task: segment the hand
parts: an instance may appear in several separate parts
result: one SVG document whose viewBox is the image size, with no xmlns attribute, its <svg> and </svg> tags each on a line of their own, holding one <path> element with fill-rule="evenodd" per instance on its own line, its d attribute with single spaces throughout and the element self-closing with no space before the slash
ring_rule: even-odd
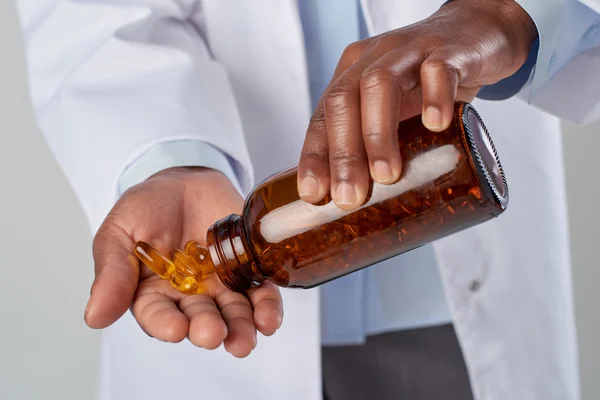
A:
<svg viewBox="0 0 600 400">
<path fill-rule="evenodd" d="M 398 131 L 398 122 L 422 113 L 423 123 L 431 132 L 447 129 L 452 119 L 455 100 L 471 102 L 481 86 L 495 83 L 515 73 L 527 59 L 531 45 L 537 36 L 537 29 L 528 14 L 513 0 L 455 0 L 446 4 L 432 16 L 416 24 L 351 44 L 343 53 L 331 82 L 322 97 L 310 122 L 299 165 L 298 190 L 304 200 L 314 204 L 320 201 L 329 193 L 336 204 L 342 209 L 351 210 L 365 203 L 371 180 L 384 184 L 394 183 L 399 179 L 401 172 Z"/>
<path fill-rule="evenodd" d="M 280 327 L 283 314 L 282 301 L 278 288 L 268 282 L 250 291 L 247 297 L 226 288 L 214 274 L 202 283 L 206 288 L 206 295 L 185 296 L 141 264 L 133 253 L 134 245 L 139 239 L 151 243 L 164 254 L 175 248 L 181 248 L 189 240 L 195 240 L 203 244 L 208 227 L 214 222 L 231 213 L 240 213 L 244 201 L 228 180 L 219 172 L 196 168 L 176 168 L 159 173 L 123 194 L 96 234 L 93 249 L 96 275 L 85 316 L 86 323 L 93 328 L 104 328 L 112 324 L 130 308 L 139 325 L 149 335 L 162 341 L 178 342 L 187 337 L 195 345 L 212 350 L 224 343 L 225 349 L 236 357 L 245 357 L 256 347 L 257 331 L 270 336 Z"/>
</svg>

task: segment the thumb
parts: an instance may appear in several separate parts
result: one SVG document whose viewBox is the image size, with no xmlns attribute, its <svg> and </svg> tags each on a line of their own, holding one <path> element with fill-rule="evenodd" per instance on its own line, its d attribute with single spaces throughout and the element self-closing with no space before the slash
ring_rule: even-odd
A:
<svg viewBox="0 0 600 400">
<path fill-rule="evenodd" d="M 93 251 L 95 266 L 95 277 L 84 318 L 86 323 L 90 328 L 101 329 L 110 325 L 122 316 L 130 307 L 137 286 L 139 275 L 139 263 L 132 251 L 134 247 L 133 241 L 127 233 L 117 225 L 107 220 L 102 225 L 94 238 Z"/>
</svg>

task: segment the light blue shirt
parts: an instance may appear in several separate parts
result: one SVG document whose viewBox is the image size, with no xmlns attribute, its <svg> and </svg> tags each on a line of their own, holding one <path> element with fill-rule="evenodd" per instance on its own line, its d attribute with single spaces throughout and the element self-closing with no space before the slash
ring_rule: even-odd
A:
<svg viewBox="0 0 600 400">
<path fill-rule="evenodd" d="M 357 272 L 322 286 L 321 315 L 322 341 L 324 345 L 361 343 L 368 335 L 447 323 L 451 321 L 436 263 L 431 246 L 427 246 L 398 257 L 382 266 L 374 266 Z M 344 48 L 351 43 L 368 36 L 358 0 L 304 0 L 298 2 L 305 39 L 312 102 L 314 107 L 327 86 Z M 221 171 L 237 185 L 237 179 L 227 155 L 201 141 L 164 142 L 152 148 L 127 168 L 120 180 L 121 192 L 161 170 L 178 166 L 202 166 Z M 492 98 L 508 97 L 523 86 L 529 77 L 535 58 L 533 56 L 520 73 L 486 93 Z M 381 281 L 382 268 L 394 268 L 402 272 L 403 280 L 396 282 Z M 377 267 L 379 274 L 373 273 Z"/>
<path fill-rule="evenodd" d="M 377 278 L 383 274 L 380 269 L 377 274 L 372 268 L 383 268 L 376 266 L 362 270 L 323 285 L 321 289 L 321 316 L 322 344 L 327 345 L 361 343 L 367 335 L 444 323 L 451 321 L 432 248 L 428 246 L 386 263 L 387 269 L 392 262 L 394 267 L 402 270 L 405 279 L 387 286 Z M 329 83 L 341 55 L 346 46 L 369 36 L 364 21 L 359 0 L 312 0 L 299 2 L 300 15 L 304 31 L 312 104 L 314 108 Z M 385 304 L 388 297 L 392 298 L 395 304 Z M 394 296 L 387 296 L 385 291 L 395 291 Z"/>
</svg>

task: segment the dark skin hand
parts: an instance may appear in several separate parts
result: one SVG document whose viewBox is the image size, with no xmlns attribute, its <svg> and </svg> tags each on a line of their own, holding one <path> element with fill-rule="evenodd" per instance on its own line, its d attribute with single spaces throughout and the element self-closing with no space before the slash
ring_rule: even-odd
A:
<svg viewBox="0 0 600 400">
<path fill-rule="evenodd" d="M 166 255 L 173 248 L 182 248 L 187 240 L 196 239 L 203 244 L 209 225 L 228 214 L 241 212 L 243 199 L 224 175 L 212 170 L 200 168 L 174 168 L 162 171 L 124 193 L 108 215 L 95 236 L 93 252 L 95 267 L 95 278 L 85 315 L 87 326 L 100 329 L 111 325 L 130 309 L 141 329 L 150 336 L 165 342 L 179 342 L 187 338 L 195 345 L 207 349 L 213 349 L 223 345 L 231 355 L 242 358 L 248 356 L 257 344 L 257 332 L 269 337 L 282 325 L 283 305 L 279 289 L 269 282 L 249 291 L 247 296 L 231 291 L 225 287 L 214 273 L 202 282 L 206 293 L 186 296 L 140 263 L 133 253 L 135 241 L 146 240 Z"/>
<path fill-rule="evenodd" d="M 402 169 L 399 147 L 398 125 L 400 121 L 421 114 L 425 126 L 432 131 L 443 131 L 451 123 L 455 101 L 472 101 L 482 86 L 496 83 L 514 74 L 526 61 L 532 44 L 537 36 L 537 29 L 528 14 L 513 0 L 455 0 L 445 5 L 430 17 L 416 24 L 351 44 L 343 53 L 330 84 L 323 95 L 310 122 L 299 165 L 298 188 L 301 198 L 311 203 L 318 203 L 329 193 L 336 204 L 342 209 L 351 210 L 363 204 L 368 194 L 370 179 L 383 184 L 393 183 L 399 179 Z"/>
</svg>

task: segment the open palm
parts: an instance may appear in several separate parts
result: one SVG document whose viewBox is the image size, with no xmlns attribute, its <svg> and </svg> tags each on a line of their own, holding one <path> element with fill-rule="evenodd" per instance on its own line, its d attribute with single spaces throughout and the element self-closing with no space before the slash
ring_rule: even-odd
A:
<svg viewBox="0 0 600 400">
<path fill-rule="evenodd" d="M 257 331 L 270 336 L 281 326 L 283 314 L 282 300 L 278 288 L 269 282 L 248 292 L 246 296 L 229 290 L 220 282 L 215 273 L 210 274 L 203 283 L 205 294 L 186 296 L 171 286 L 169 282 L 159 277 L 138 261 L 133 252 L 135 243 L 140 240 L 148 242 L 165 254 L 175 248 L 182 248 L 187 241 L 195 240 L 203 244 L 208 226 L 226 215 L 240 212 L 244 201 L 229 181 L 221 174 L 211 170 L 196 168 L 176 168 L 161 172 L 124 193 L 102 224 L 95 237 L 93 251 L 96 275 L 85 315 L 86 323 L 93 328 L 104 328 L 115 322 L 130 308 L 141 328 L 149 335 L 157 339 L 170 342 L 179 342 L 187 337 L 195 345 L 208 349 L 218 348 L 223 342 L 227 351 L 237 357 L 245 357 L 256 347 Z"/>
</svg>

